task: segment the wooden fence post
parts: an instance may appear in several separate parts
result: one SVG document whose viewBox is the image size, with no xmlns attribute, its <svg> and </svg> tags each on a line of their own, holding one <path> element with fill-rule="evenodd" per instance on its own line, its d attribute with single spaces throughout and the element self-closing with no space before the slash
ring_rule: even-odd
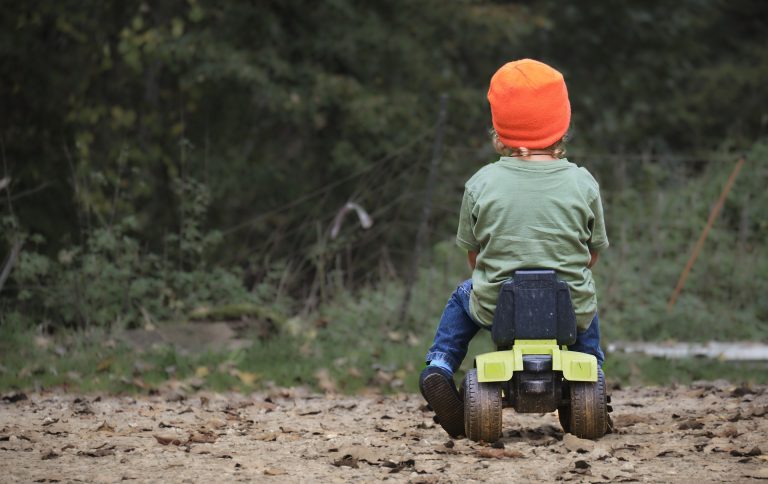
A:
<svg viewBox="0 0 768 484">
<path fill-rule="evenodd" d="M 729 177 L 716 203 L 713 207 L 711 211 L 705 227 L 698 240 L 685 267 L 682 272 L 675 288 L 667 304 L 667 311 L 671 311 L 699 254 L 708 235 L 728 195 L 731 190 L 735 180 L 742 168 L 745 161 L 744 157 L 739 159 Z"/>
</svg>

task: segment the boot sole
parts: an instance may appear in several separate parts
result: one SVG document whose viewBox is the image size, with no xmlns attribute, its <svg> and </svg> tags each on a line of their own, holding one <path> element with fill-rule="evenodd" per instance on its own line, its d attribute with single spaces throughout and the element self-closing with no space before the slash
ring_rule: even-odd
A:
<svg viewBox="0 0 768 484">
<path fill-rule="evenodd" d="M 448 382 L 444 376 L 437 374 L 433 374 L 426 377 L 423 381 L 423 392 L 426 400 L 435 413 L 437 417 L 438 422 L 447 433 L 453 437 L 463 436 L 465 432 L 464 427 L 464 413 L 463 402 L 457 398 L 457 393 L 455 388 L 451 388 L 452 382 Z"/>
</svg>

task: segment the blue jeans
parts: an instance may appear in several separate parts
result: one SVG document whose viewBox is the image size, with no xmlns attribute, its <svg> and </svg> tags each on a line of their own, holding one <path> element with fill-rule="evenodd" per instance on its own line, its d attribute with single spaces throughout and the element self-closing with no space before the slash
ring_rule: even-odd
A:
<svg viewBox="0 0 768 484">
<path fill-rule="evenodd" d="M 454 372 L 459 368 L 466 355 L 470 341 L 475 336 L 482 326 L 474 320 L 470 314 L 469 305 L 472 282 L 470 278 L 460 284 L 450 298 L 445 308 L 437 329 L 434 341 L 426 356 L 427 363 L 433 360 L 442 359 L 450 365 Z M 600 332 L 598 318 L 596 314 L 588 329 L 583 332 L 577 332 L 577 341 L 571 345 L 567 349 L 595 355 L 601 368 L 604 360 L 604 354 L 600 347 Z"/>
</svg>

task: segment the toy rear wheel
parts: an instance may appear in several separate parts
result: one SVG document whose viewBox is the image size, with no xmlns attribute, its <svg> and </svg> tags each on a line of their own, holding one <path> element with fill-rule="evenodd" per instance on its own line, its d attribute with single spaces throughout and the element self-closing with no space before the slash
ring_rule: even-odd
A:
<svg viewBox="0 0 768 484">
<path fill-rule="evenodd" d="M 479 383 L 477 375 L 477 370 L 473 369 L 467 372 L 464 382 L 464 411 L 465 433 L 468 438 L 474 441 L 496 442 L 502 434 L 501 426 L 502 422 L 502 409 L 501 386 L 497 383 Z"/>
<path fill-rule="evenodd" d="M 569 382 L 570 392 L 570 405 L 566 407 L 560 407 L 558 411 L 560 422 L 565 432 L 569 432 L 580 438 L 595 439 L 602 437 L 607 432 L 607 405 L 605 379 L 602 370 L 598 368 L 598 380 L 594 382 Z"/>
</svg>

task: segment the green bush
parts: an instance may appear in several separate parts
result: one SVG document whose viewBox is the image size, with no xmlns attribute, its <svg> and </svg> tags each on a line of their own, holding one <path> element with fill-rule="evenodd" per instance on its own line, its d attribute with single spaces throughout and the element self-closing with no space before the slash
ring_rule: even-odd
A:
<svg viewBox="0 0 768 484">
<path fill-rule="evenodd" d="M 166 235 L 163 254 L 155 253 L 146 248 L 134 233 L 137 224 L 133 217 L 127 217 L 115 224 L 96 228 L 87 233 L 83 244 L 61 249 L 55 258 L 44 255 L 44 241 L 39 237 L 27 237 L 27 244 L 13 273 L 19 310 L 32 319 L 45 319 L 56 325 L 83 327 L 131 327 L 144 323 L 183 318 L 196 307 L 259 302 L 258 296 L 243 285 L 243 274 L 239 269 L 214 266 L 206 260 L 207 251 L 221 242 L 218 232 L 203 233 L 200 227 L 207 210 L 208 198 L 206 187 L 195 181 L 178 182 L 176 191 L 183 222 L 179 231 Z"/>
</svg>

